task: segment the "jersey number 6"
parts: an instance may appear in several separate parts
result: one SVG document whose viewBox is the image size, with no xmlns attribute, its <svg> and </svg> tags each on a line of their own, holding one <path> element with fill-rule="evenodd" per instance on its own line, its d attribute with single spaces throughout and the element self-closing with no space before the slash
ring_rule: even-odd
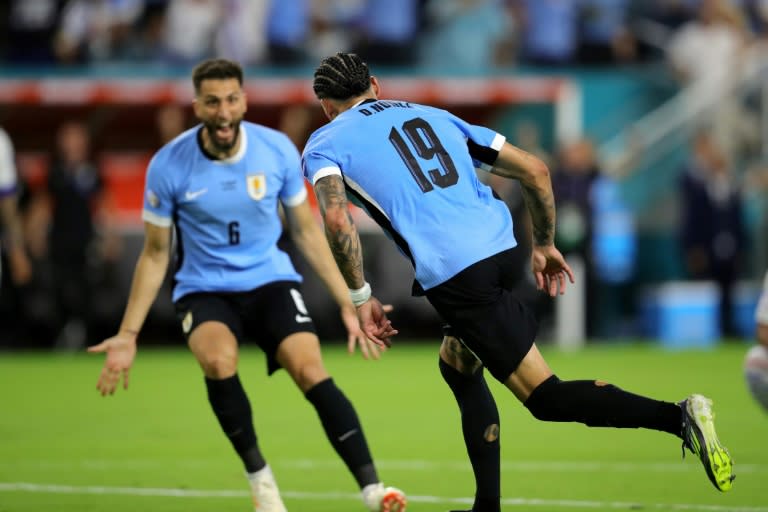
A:
<svg viewBox="0 0 768 512">
<path fill-rule="evenodd" d="M 433 184 L 441 188 L 447 188 L 457 183 L 459 176 L 453 161 L 443 146 L 430 124 L 421 118 L 414 118 L 402 124 L 402 130 L 406 135 L 420 158 L 424 160 L 431 160 L 436 156 L 442 168 L 442 172 L 438 169 L 430 169 L 425 173 L 403 137 L 394 127 L 390 130 L 389 139 L 408 168 L 412 176 L 424 193 L 434 190 Z"/>
</svg>

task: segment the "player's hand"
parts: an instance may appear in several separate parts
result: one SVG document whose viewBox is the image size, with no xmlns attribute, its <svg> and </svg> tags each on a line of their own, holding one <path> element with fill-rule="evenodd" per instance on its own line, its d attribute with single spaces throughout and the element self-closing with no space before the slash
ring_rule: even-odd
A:
<svg viewBox="0 0 768 512">
<path fill-rule="evenodd" d="M 379 359 L 381 351 L 385 350 L 387 347 L 381 348 L 372 340 L 368 338 L 361 328 L 355 307 L 351 304 L 341 308 L 341 316 L 347 331 L 348 337 L 348 352 L 352 355 L 355 351 L 355 347 L 359 346 L 362 355 L 364 359 Z"/>
<path fill-rule="evenodd" d="M 97 388 L 103 396 L 114 394 L 122 377 L 123 384 L 123 388 L 127 390 L 129 383 L 129 375 L 136 353 L 136 335 L 125 333 L 118 333 L 117 335 L 87 349 L 88 353 L 106 353 L 106 358 L 97 383 Z"/>
<path fill-rule="evenodd" d="M 375 297 L 371 296 L 369 300 L 357 307 L 357 315 L 362 329 L 366 336 L 380 347 L 385 348 L 391 346 L 391 337 L 397 334 L 397 330 L 393 328 L 391 323 L 386 314 L 392 310 L 391 306 L 385 306 Z"/>
<path fill-rule="evenodd" d="M 532 268 L 538 289 L 547 292 L 552 298 L 558 294 L 563 295 L 566 289 L 566 277 L 574 284 L 574 276 L 571 269 L 558 249 L 553 245 L 548 245 L 544 246 L 534 245 L 532 253 Z"/>
</svg>

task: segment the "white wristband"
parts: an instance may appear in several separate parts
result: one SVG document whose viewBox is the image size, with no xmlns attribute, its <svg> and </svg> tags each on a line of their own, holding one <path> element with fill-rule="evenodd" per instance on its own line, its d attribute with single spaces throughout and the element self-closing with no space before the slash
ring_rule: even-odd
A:
<svg viewBox="0 0 768 512">
<path fill-rule="evenodd" d="M 363 304 L 369 300 L 372 293 L 370 284 L 366 281 L 361 288 L 353 290 L 351 288 L 349 291 L 352 302 L 357 307 Z"/>
</svg>

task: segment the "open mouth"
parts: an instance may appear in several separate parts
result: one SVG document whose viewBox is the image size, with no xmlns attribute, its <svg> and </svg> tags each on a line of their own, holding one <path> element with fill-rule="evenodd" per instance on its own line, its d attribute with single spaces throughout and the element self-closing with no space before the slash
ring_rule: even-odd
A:
<svg viewBox="0 0 768 512">
<path fill-rule="evenodd" d="M 234 130 L 232 124 L 226 124 L 228 125 L 223 125 L 216 127 L 215 132 L 216 137 L 221 140 L 230 140 L 234 134 Z"/>
</svg>

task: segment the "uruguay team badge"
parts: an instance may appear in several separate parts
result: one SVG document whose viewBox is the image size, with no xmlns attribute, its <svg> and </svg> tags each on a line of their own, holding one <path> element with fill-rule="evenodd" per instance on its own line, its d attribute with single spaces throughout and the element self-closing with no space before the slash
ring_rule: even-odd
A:
<svg viewBox="0 0 768 512">
<path fill-rule="evenodd" d="M 251 174 L 247 176 L 247 190 L 250 197 L 255 200 L 261 200 L 266 194 L 267 183 L 265 174 L 262 173 L 258 174 Z"/>
</svg>

